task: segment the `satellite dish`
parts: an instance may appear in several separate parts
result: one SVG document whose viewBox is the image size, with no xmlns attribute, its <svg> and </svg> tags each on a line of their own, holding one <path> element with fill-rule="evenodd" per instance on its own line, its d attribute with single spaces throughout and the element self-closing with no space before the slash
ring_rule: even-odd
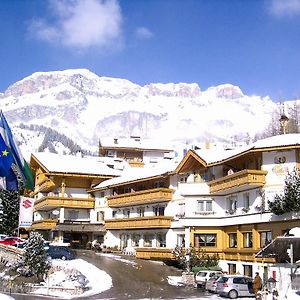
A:
<svg viewBox="0 0 300 300">
<path fill-rule="evenodd" d="M 56 216 L 59 215 L 60 212 L 58 210 L 54 210 L 53 212 L 52 210 L 52 214 Z"/>
</svg>

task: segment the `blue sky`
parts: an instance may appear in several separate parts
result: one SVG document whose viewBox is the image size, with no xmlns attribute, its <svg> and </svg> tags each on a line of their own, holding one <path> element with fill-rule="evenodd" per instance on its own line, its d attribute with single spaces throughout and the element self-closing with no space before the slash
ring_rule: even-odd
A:
<svg viewBox="0 0 300 300">
<path fill-rule="evenodd" d="M 0 5 L 0 32 L 1 38 L 0 91 L 4 92 L 9 85 L 37 71 L 48 71 L 75 68 L 87 68 L 99 75 L 124 78 L 141 85 L 153 82 L 197 82 L 202 90 L 222 83 L 231 83 L 240 87 L 245 94 L 252 95 L 270 96 L 274 101 L 300 98 L 300 0 L 121 0 L 117 1 L 101 0 L 1 0 Z"/>
</svg>

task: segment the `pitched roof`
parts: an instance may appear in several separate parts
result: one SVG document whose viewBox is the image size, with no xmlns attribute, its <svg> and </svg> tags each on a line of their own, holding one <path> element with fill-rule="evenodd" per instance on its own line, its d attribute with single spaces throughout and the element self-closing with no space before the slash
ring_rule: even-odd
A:
<svg viewBox="0 0 300 300">
<path fill-rule="evenodd" d="M 113 176 L 120 176 L 123 171 L 114 169 L 108 166 L 109 161 L 105 161 L 105 159 L 101 157 L 82 157 L 67 155 L 61 155 L 52 153 L 44 152 L 40 152 L 38 153 L 32 154 L 32 159 L 38 162 L 42 166 L 44 167 L 47 172 L 52 173 L 63 173 L 80 174 L 95 175 L 102 176 L 100 175 Z"/>
<path fill-rule="evenodd" d="M 102 189 L 114 186 L 141 180 L 164 175 L 170 173 L 174 171 L 176 167 L 176 164 L 172 162 L 168 162 L 170 163 L 161 163 L 157 166 L 146 166 L 143 168 L 136 168 L 126 169 L 126 173 L 125 171 L 120 177 L 113 178 L 102 182 L 93 189 Z"/>
</svg>

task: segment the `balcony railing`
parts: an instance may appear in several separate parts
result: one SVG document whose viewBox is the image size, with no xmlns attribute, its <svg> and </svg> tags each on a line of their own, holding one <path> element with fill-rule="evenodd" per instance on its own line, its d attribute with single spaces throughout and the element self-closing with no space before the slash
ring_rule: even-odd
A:
<svg viewBox="0 0 300 300">
<path fill-rule="evenodd" d="M 175 260 L 175 256 L 172 250 L 173 249 L 159 248 L 137 248 L 136 251 L 136 257 L 139 258 L 144 259 L 171 260 Z"/>
<path fill-rule="evenodd" d="M 40 183 L 35 185 L 34 193 L 37 194 L 35 193 L 42 192 L 48 192 L 52 190 L 55 186 L 55 184 L 52 180 L 48 179 L 43 180 L 45 181 L 40 181 Z"/>
<path fill-rule="evenodd" d="M 123 194 L 111 196 L 107 198 L 108 202 L 109 207 L 120 207 L 145 204 L 161 202 L 166 202 L 171 200 L 173 191 L 172 189 L 164 188 L 154 188 L 156 189 L 151 189 L 140 191 Z"/>
<path fill-rule="evenodd" d="M 32 223 L 31 229 L 40 230 L 50 230 L 54 229 L 58 222 L 58 220 L 56 219 L 45 219 L 41 220 L 35 221 Z"/>
<path fill-rule="evenodd" d="M 145 163 L 141 161 L 137 161 L 131 160 L 133 161 L 128 161 L 129 165 L 132 167 L 144 167 Z"/>
<path fill-rule="evenodd" d="M 78 208 L 93 209 L 95 200 L 94 198 L 83 198 L 67 197 L 51 196 L 47 196 L 35 201 L 34 205 L 34 209 L 35 211 L 42 210 L 47 210 L 54 209 L 59 207 L 74 208 Z"/>
<path fill-rule="evenodd" d="M 210 193 L 216 195 L 224 195 L 233 193 L 246 190 L 252 188 L 258 187 L 262 187 L 266 182 L 266 177 L 267 171 L 257 170 L 242 170 L 242 171 L 208 182 L 210 189 Z"/>
<path fill-rule="evenodd" d="M 166 216 L 153 216 L 149 217 L 129 218 L 117 219 L 113 219 L 105 220 L 105 225 L 106 229 L 136 229 L 157 228 L 170 228 L 171 226 L 171 221 L 174 217 Z"/>
</svg>

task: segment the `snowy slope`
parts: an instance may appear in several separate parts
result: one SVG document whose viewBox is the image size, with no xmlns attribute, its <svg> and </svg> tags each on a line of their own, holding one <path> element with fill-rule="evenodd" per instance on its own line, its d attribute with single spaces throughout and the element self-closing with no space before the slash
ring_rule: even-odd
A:
<svg viewBox="0 0 300 300">
<path fill-rule="evenodd" d="M 277 109 L 277 105 L 268 97 L 252 96 L 244 95 L 239 87 L 228 84 L 212 87 L 204 91 L 195 83 L 170 83 L 166 84 L 156 83 L 140 86 L 124 79 L 100 77 L 86 69 L 35 73 L 12 85 L 0 96 L 0 106 L 12 127 L 25 152 L 36 152 L 44 141 L 45 134 L 49 134 L 45 128 L 49 128 L 67 137 L 84 149 L 97 152 L 99 138 L 106 137 L 127 137 L 131 135 L 137 135 L 148 138 L 158 137 L 178 141 L 228 141 L 234 137 L 244 138 L 253 136 L 267 126 L 271 119 L 272 112 Z M 51 131 L 51 143 L 58 153 L 70 153 L 68 146 L 62 144 L 60 135 L 55 142 L 55 134 Z M 44 126 L 41 130 L 35 125 Z"/>
</svg>

